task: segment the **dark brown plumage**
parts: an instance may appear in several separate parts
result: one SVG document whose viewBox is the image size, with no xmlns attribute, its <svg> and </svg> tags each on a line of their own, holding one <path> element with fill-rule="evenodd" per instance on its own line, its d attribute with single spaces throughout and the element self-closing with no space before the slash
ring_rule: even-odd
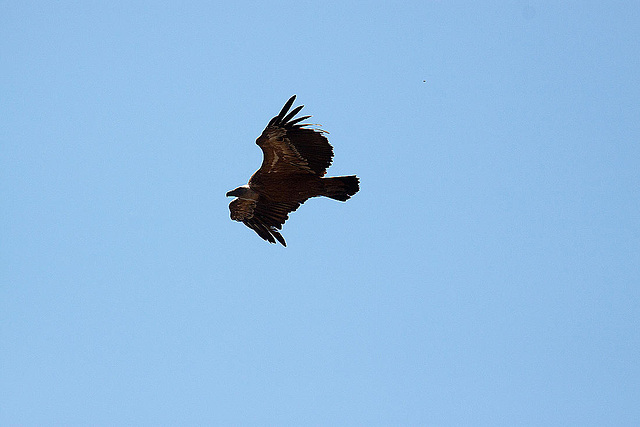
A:
<svg viewBox="0 0 640 427">
<path fill-rule="evenodd" d="M 293 95 L 286 103 L 278 115 L 272 118 L 255 143 L 263 150 L 263 161 L 261 167 L 251 177 L 248 184 L 230 191 L 225 195 L 237 197 L 229 205 L 231 219 L 242 222 L 257 233 L 262 238 L 272 243 L 277 241 L 286 247 L 286 243 L 279 231 L 287 219 L 289 213 L 294 211 L 309 198 L 324 196 L 345 202 L 359 190 L 359 180 L 355 175 L 325 178 L 326 169 L 331 165 L 334 151 L 325 136 L 326 132 L 301 122 L 312 116 L 294 117 L 304 106 L 299 106 L 288 112 L 297 96 Z"/>
</svg>

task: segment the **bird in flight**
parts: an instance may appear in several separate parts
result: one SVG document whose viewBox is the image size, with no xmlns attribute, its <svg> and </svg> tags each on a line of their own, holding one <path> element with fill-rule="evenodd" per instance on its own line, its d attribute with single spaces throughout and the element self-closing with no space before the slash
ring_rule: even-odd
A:
<svg viewBox="0 0 640 427">
<path fill-rule="evenodd" d="M 263 150 L 263 161 L 261 167 L 252 175 L 247 184 L 226 193 L 227 197 L 231 196 L 236 197 L 229 205 L 231 219 L 243 223 L 254 231 L 263 239 L 271 243 L 279 242 L 286 247 L 286 243 L 279 231 L 288 218 L 288 214 L 294 211 L 309 198 L 323 196 L 344 202 L 359 191 L 359 178 L 355 176 L 324 177 L 326 170 L 332 163 L 333 149 L 324 135 L 328 132 L 312 127 L 307 123 L 300 123 L 312 116 L 295 117 L 304 106 L 299 106 L 288 112 L 297 96 L 293 95 L 285 104 L 278 115 L 272 118 L 255 142 Z"/>
</svg>

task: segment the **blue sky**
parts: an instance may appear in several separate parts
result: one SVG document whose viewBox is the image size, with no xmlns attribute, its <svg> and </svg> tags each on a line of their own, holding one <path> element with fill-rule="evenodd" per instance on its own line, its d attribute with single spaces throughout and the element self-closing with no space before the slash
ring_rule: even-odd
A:
<svg viewBox="0 0 640 427">
<path fill-rule="evenodd" d="M 407 2 L 0 2 L 0 219 L 0 425 L 232 424 L 311 425 L 639 425 L 640 403 L 640 2 L 454 1 Z M 329 175 L 358 174 L 362 190 L 346 204 L 326 199 L 311 199 L 290 217 L 283 229 L 288 248 L 268 244 L 243 225 L 230 220 L 225 192 L 245 183 L 262 161 L 255 139 L 293 93 L 329 134 L 336 155 Z"/>
</svg>

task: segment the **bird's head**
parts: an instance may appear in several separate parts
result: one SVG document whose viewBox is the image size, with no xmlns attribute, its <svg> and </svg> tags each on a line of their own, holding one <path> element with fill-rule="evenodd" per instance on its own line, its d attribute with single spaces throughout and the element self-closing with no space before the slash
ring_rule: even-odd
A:
<svg viewBox="0 0 640 427">
<path fill-rule="evenodd" d="M 248 185 L 244 185 L 237 188 L 226 193 L 227 198 L 228 197 L 241 197 L 247 195 L 250 191 Z"/>
</svg>

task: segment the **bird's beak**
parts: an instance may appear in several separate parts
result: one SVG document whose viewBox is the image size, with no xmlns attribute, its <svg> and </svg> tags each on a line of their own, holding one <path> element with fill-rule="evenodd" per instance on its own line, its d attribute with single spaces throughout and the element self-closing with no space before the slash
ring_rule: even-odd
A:
<svg viewBox="0 0 640 427">
<path fill-rule="evenodd" d="M 230 191 L 226 193 L 226 197 L 230 197 L 235 196 L 234 191 L 233 189 L 232 191 Z"/>
</svg>

